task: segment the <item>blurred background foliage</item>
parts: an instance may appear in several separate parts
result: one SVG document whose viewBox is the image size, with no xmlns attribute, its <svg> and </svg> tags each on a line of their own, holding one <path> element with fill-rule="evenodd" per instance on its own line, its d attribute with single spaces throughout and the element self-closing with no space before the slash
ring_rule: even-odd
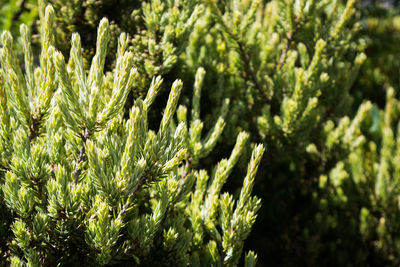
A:
<svg viewBox="0 0 400 267">
<path fill-rule="evenodd" d="M 0 0 L 0 30 L 8 30 L 12 32 L 15 36 L 19 34 L 19 27 L 22 23 L 28 25 L 26 26 L 31 26 L 34 22 L 34 20 L 38 14 L 37 7 L 37 0 Z"/>
</svg>

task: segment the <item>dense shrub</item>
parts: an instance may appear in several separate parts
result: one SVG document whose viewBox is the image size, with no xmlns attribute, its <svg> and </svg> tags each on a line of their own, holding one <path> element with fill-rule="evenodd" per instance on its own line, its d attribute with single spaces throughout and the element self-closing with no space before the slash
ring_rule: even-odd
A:
<svg viewBox="0 0 400 267">
<path fill-rule="evenodd" d="M 3 193 L 1 243 L 5 262 L 15 264 L 26 262 L 40 265 L 86 263 L 156 265 L 237 265 L 243 248 L 257 251 L 260 265 L 309 266 L 350 265 L 399 265 L 398 251 L 398 125 L 400 105 L 396 97 L 400 85 L 398 51 L 399 28 L 397 1 L 313 0 L 223 0 L 200 0 L 94 1 L 59 0 L 50 2 L 55 11 L 44 2 L 23 1 L 21 9 L 12 0 L 0 10 L 5 15 L 0 26 L 18 36 L 18 25 L 22 22 L 20 42 L 13 42 L 8 31 L 2 34 L 0 95 L 2 100 L 0 152 Z M 256 257 L 251 251 L 242 263 L 254 266 Z M 264 201 L 261 210 L 259 200 L 250 196 L 255 181 L 255 192 Z M 243 243 L 255 222 L 255 228 L 245 244 Z M 263 143 L 267 150 L 262 158 L 263 148 L 255 143 Z M 31 45 L 29 30 L 35 35 Z M 254 182 L 258 163 L 260 169 Z"/>
<path fill-rule="evenodd" d="M 145 98 L 136 100 L 130 110 L 128 118 L 124 118 L 124 106 L 127 96 L 140 75 L 134 65 L 133 53 L 128 51 L 128 36 L 123 34 L 119 37 L 115 68 L 110 72 L 103 73 L 110 36 L 109 20 L 103 19 L 99 24 L 96 52 L 88 73 L 84 68 L 80 35 L 74 34 L 71 41 L 70 66 L 66 65 L 63 55 L 54 48 L 55 38 L 53 29 L 54 11 L 51 6 L 39 10 L 41 19 L 41 52 L 39 56 L 40 65 L 35 68 L 28 29 L 25 25 L 21 26 L 25 71 L 21 69 L 13 47 L 13 39 L 7 30 L 1 36 L 2 47 L 0 51 L 1 68 L 0 91 L 1 106 L 0 159 L 3 172 L 2 195 L 2 262 L 14 266 L 73 265 L 120 264 L 177 266 L 175 265 L 236 265 L 241 257 L 244 242 L 255 220 L 261 201 L 251 196 L 255 175 L 264 150 L 262 145 L 255 146 L 241 192 L 236 201 L 229 193 L 222 194 L 221 190 L 246 144 L 248 134 L 241 132 L 230 157 L 220 161 L 211 174 L 193 167 L 191 163 L 205 156 L 213 149 L 223 126 L 219 121 L 206 139 L 200 139 L 201 127 L 193 123 L 199 123 L 199 101 L 203 69 L 197 74 L 191 121 L 187 122 L 181 113 L 177 126 L 173 121 L 182 85 L 180 79 L 173 83 L 158 130 L 149 129 L 147 114 L 163 82 L 160 77 L 154 78 Z M 255 253 L 249 252 L 244 260 L 249 267 L 256 263 Z"/>
</svg>

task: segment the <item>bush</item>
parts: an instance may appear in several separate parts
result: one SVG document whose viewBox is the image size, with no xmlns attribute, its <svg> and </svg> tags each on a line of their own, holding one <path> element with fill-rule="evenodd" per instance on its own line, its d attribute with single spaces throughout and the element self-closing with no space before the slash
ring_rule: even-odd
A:
<svg viewBox="0 0 400 267">
<path fill-rule="evenodd" d="M 13 47 L 13 41 L 10 32 L 3 32 L 1 39 L 2 47 L 0 51 L 1 66 L 0 73 L 1 119 L 0 160 L 3 171 L 2 196 L 2 243 L 3 264 L 36 266 L 47 265 L 105 264 L 164 265 L 236 265 L 241 257 L 244 242 L 255 220 L 257 211 L 260 207 L 260 199 L 251 196 L 255 175 L 264 150 L 262 144 L 255 147 L 243 183 L 243 187 L 237 200 L 227 193 L 222 194 L 221 190 L 246 144 L 248 134 L 241 132 L 230 157 L 219 162 L 210 176 L 207 171 L 194 168 L 191 163 L 208 154 L 213 147 L 220 133 L 220 121 L 206 140 L 197 139 L 202 129 L 184 120 L 176 125 L 173 120 L 182 86 L 181 80 L 174 81 L 158 130 L 149 129 L 147 114 L 163 82 L 160 77 L 154 78 L 145 98 L 136 99 L 126 119 L 123 110 L 127 96 L 140 75 L 134 65 L 134 56 L 128 49 L 128 35 L 123 34 L 119 37 L 115 69 L 104 74 L 104 69 L 110 35 L 109 20 L 103 19 L 99 24 L 96 52 L 89 70 L 85 71 L 81 49 L 81 40 L 78 34 L 72 35 L 70 65 L 66 64 L 63 55 L 53 47 L 55 41 L 53 29 L 54 11 L 51 5 L 40 11 L 41 52 L 39 56 L 40 65 L 35 67 L 27 25 L 21 25 L 25 71 L 21 69 Z M 195 79 L 197 84 L 192 111 L 192 120 L 199 121 L 199 104 L 202 69 Z M 246 266 L 254 266 L 257 256 L 251 251 L 245 257 Z"/>
<path fill-rule="evenodd" d="M 40 27 L 31 45 L 28 27 L 21 27 L 21 42 L 12 42 L 9 32 L 2 35 L 1 70 L 2 127 L 0 149 L 0 158 L 3 169 L 2 248 L 8 265 L 26 262 L 40 265 L 85 263 L 155 265 L 255 265 L 256 255 L 251 252 L 241 259 L 242 250 L 257 250 L 260 265 L 298 266 L 361 265 L 398 265 L 397 125 L 399 104 L 395 97 L 399 88 L 397 51 L 398 29 L 398 1 L 312 0 L 225 0 L 189 1 L 181 0 L 113 1 L 109 0 L 89 1 L 62 0 L 52 2 L 54 10 L 42 1 L 32 6 L 32 14 L 39 13 L 38 20 L 31 23 L 33 32 Z M 260 167 L 254 190 L 263 200 L 262 210 L 259 199 L 250 196 L 259 163 Z M 15 25 L 2 26 L 14 33 L 20 20 L 11 19 Z M 268 150 L 262 158 L 263 147 L 256 143 L 262 143 Z"/>
</svg>

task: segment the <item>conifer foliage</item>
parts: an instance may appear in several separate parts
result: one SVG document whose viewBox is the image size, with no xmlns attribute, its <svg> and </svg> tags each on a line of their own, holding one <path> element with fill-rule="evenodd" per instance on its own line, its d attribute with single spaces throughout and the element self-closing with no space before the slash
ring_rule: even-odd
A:
<svg viewBox="0 0 400 267">
<path fill-rule="evenodd" d="M 237 265 L 241 258 L 244 241 L 249 234 L 260 207 L 260 200 L 252 195 L 255 177 L 264 149 L 262 145 L 255 145 L 238 199 L 221 191 L 247 143 L 249 135 L 243 132 L 239 134 L 230 157 L 219 162 L 211 174 L 204 170 L 193 167 L 198 160 L 210 153 L 222 131 L 229 100 L 225 100 L 219 118 L 206 137 L 201 139 L 200 98 L 204 69 L 199 69 L 196 75 L 190 121 L 186 118 L 186 108 L 181 106 L 175 117 L 178 102 L 183 85 L 179 79 L 173 83 L 158 129 L 149 129 L 148 114 L 163 82 L 161 77 L 154 77 L 145 97 L 134 100 L 128 116 L 124 116 L 124 107 L 129 92 L 140 80 L 140 74 L 135 65 L 135 56 L 128 48 L 129 35 L 124 33 L 119 36 L 115 64 L 113 71 L 105 71 L 106 58 L 110 37 L 110 26 L 107 19 L 102 19 L 98 27 L 96 51 L 89 69 L 83 63 L 81 36 L 73 33 L 69 63 L 55 47 L 54 10 L 40 1 L 39 6 L 41 47 L 40 56 L 32 53 L 29 29 L 25 25 L 21 26 L 24 60 L 20 63 L 13 48 L 13 38 L 7 30 L 1 34 L 0 61 L 0 148 L 2 211 L 1 243 L 2 263 L 14 266 L 29 266 L 89 264 L 116 264 L 127 263 L 135 265 L 184 266 Z M 250 251 L 244 258 L 246 266 L 255 266 L 256 255 Z M 39 65 L 35 65 L 37 57 Z"/>
<path fill-rule="evenodd" d="M 396 1 L 316 0 L 170 0 L 121 1 L 106 0 L 0 1 L 0 55 L 0 266 L 91 266 L 95 265 L 172 266 L 254 266 L 258 260 L 260 266 L 375 266 L 400 265 L 399 189 L 400 113 L 398 66 L 397 46 L 399 23 L 398 10 L 379 3 Z M 263 210 L 259 198 L 252 195 L 252 190 L 263 199 Z M 375 9 L 367 2 L 373 2 L 381 8 Z"/>
<path fill-rule="evenodd" d="M 179 57 L 185 49 L 188 38 L 194 24 L 201 14 L 202 6 L 198 0 L 188 1 L 183 0 L 163 1 L 158 0 L 144 1 L 138 1 L 124 0 L 117 3 L 108 0 L 92 1 L 62 0 L 64 1 L 54 1 L 55 15 L 55 22 L 58 27 L 55 33 L 57 46 L 65 56 L 69 56 L 70 44 L 69 40 L 74 32 L 78 32 L 82 34 L 83 56 L 84 66 L 89 66 L 91 59 L 96 51 L 95 41 L 96 28 L 102 18 L 107 17 L 110 21 L 110 32 L 111 38 L 107 55 L 108 62 L 105 68 L 109 69 L 113 63 L 114 55 L 117 49 L 118 36 L 123 32 L 129 34 L 131 38 L 128 48 L 133 54 L 133 63 L 139 74 L 133 91 L 136 97 L 145 94 L 152 79 L 155 76 L 168 74 L 178 61 Z"/>
<path fill-rule="evenodd" d="M 355 263 L 367 261 L 375 265 L 386 265 L 395 266 L 399 264 L 398 244 L 399 228 L 399 212 L 398 208 L 399 194 L 399 163 L 400 136 L 399 117 L 400 105 L 399 100 L 395 98 L 395 91 L 390 86 L 387 90 L 386 105 L 383 111 L 374 106 L 370 112 L 365 114 L 354 129 L 359 129 L 353 135 L 346 138 L 351 143 L 359 145 L 352 148 L 347 148 L 348 156 L 338 162 L 325 174 L 319 178 L 319 192 L 317 200 L 320 208 L 316 218 L 326 236 L 328 231 L 334 231 L 341 229 L 346 229 L 345 233 L 337 233 L 336 238 L 331 240 L 331 246 L 335 248 L 344 241 Z M 335 255 L 340 257 L 343 263 L 345 251 Z M 358 244 L 364 249 L 351 248 L 352 244 Z M 334 213 L 333 209 L 339 211 Z"/>
</svg>

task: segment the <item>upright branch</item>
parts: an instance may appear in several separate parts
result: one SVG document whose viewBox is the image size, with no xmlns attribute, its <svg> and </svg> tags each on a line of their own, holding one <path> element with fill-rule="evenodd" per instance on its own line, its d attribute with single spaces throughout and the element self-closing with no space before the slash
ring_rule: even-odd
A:
<svg viewBox="0 0 400 267">
<path fill-rule="evenodd" d="M 125 203 L 122 207 L 121 211 L 119 212 L 117 218 L 121 220 L 128 211 L 132 204 L 132 203 L 135 199 L 136 194 L 140 191 L 145 184 L 146 180 L 147 179 L 142 179 L 134 190 L 128 197 Z"/>
<path fill-rule="evenodd" d="M 81 141 L 82 143 L 80 148 L 79 153 L 77 160 L 75 164 L 75 169 L 73 173 L 74 179 L 75 184 L 78 184 L 78 180 L 80 176 L 82 171 L 81 164 L 84 159 L 85 153 L 85 146 L 90 134 L 87 128 L 85 128 L 84 133 L 85 134 L 81 135 Z"/>
<path fill-rule="evenodd" d="M 84 69 L 81 51 L 81 42 L 79 34 L 74 34 L 72 40 L 71 58 L 73 62 L 74 68 L 72 74 L 68 71 L 63 57 L 61 53 L 57 52 L 55 57 L 57 73 L 59 77 L 62 89 L 58 101 L 60 109 L 69 128 L 79 135 L 81 139 L 81 145 L 73 174 L 76 185 L 82 172 L 82 163 L 85 157 L 86 150 L 85 146 L 88 139 L 93 132 L 102 130 L 111 119 L 117 116 L 121 112 L 123 105 L 137 73 L 132 67 L 132 54 L 126 51 L 127 47 L 128 37 L 126 34 L 122 34 L 119 40 L 119 46 L 117 56 L 117 68 L 114 74 L 113 88 L 109 102 L 102 102 L 99 97 L 104 96 L 103 85 L 104 77 L 103 73 L 107 48 L 110 36 L 109 27 L 109 23 L 107 19 L 103 19 L 100 24 L 98 31 L 97 50 L 92 62 L 88 77 L 87 78 Z M 76 83 L 73 77 L 76 77 Z M 81 132 L 83 128 L 83 135 Z"/>
<path fill-rule="evenodd" d="M 252 26 L 256 20 L 256 12 L 261 5 L 261 1 L 255 1 L 239 3 L 231 3 L 227 4 L 225 14 L 222 13 L 217 4 L 216 1 L 210 1 L 210 6 L 214 14 L 216 19 L 222 27 L 223 32 L 227 35 L 228 39 L 233 40 L 238 53 L 243 64 L 243 69 L 241 72 L 244 80 L 249 81 L 258 92 L 265 100 L 268 105 L 271 101 L 271 97 L 259 81 L 257 68 L 252 65 L 253 61 L 248 51 L 250 48 L 248 47 L 246 35 L 250 32 Z"/>
<path fill-rule="evenodd" d="M 32 117 L 32 122 L 29 128 L 30 133 L 29 136 L 29 141 L 31 141 L 36 137 L 39 135 L 40 119 L 35 116 Z"/>
<path fill-rule="evenodd" d="M 245 80 L 250 80 L 253 84 L 256 89 L 260 94 L 260 95 L 265 97 L 266 104 L 269 104 L 271 100 L 266 91 L 264 91 L 262 87 L 260 85 L 257 78 L 257 71 L 253 68 L 247 53 L 246 53 L 244 44 L 239 40 L 236 40 L 239 49 L 239 53 L 243 62 L 245 66 L 245 70 L 243 74 Z"/>
<path fill-rule="evenodd" d="M 290 48 L 290 45 L 293 40 L 294 33 L 289 33 L 287 38 L 286 39 L 287 42 L 286 43 L 285 48 L 284 48 L 280 57 L 279 64 L 279 69 L 281 69 L 285 62 L 286 57 L 288 52 Z"/>
</svg>

